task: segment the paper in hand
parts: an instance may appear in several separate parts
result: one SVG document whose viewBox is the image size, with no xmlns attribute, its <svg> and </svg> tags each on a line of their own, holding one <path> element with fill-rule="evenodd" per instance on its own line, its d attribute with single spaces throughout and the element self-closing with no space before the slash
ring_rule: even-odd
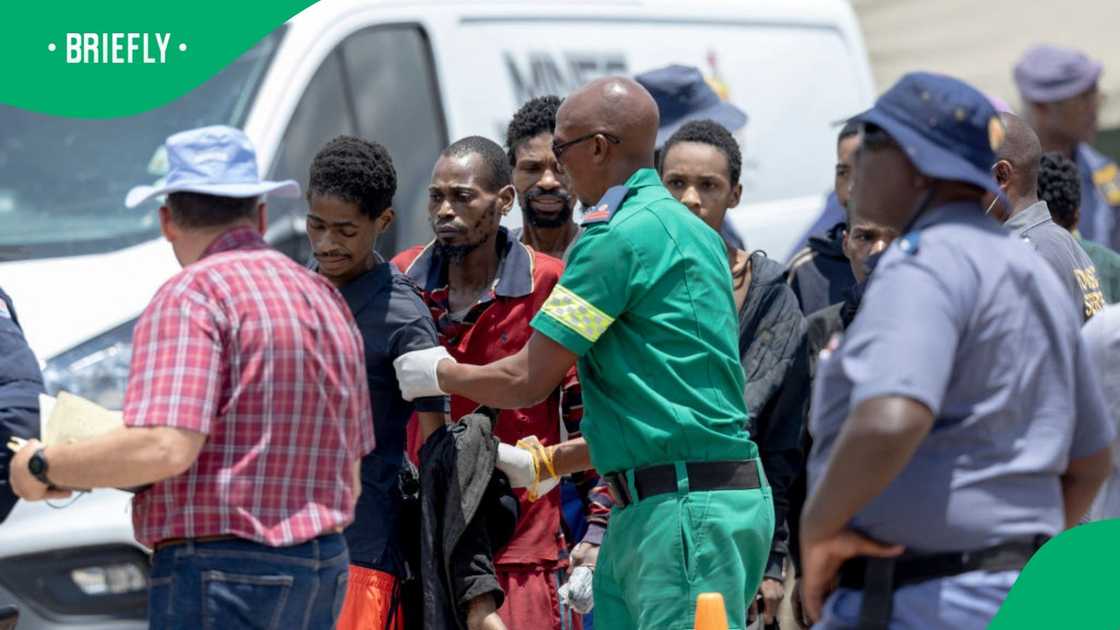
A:
<svg viewBox="0 0 1120 630">
<path fill-rule="evenodd" d="M 118 411 L 111 411 L 93 402 L 67 392 L 60 392 L 56 399 L 40 394 L 40 415 L 42 442 L 46 446 L 76 443 L 88 440 L 123 426 L 123 415 Z"/>
</svg>

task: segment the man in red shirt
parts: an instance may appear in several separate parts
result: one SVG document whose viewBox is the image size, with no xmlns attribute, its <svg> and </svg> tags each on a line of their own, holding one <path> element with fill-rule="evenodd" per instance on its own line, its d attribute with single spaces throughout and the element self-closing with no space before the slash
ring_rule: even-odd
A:
<svg viewBox="0 0 1120 630">
<path fill-rule="evenodd" d="M 329 283 L 268 247 L 261 235 L 268 223 L 260 196 L 273 191 L 299 195 L 296 182 L 260 182 L 253 148 L 241 130 L 217 126 L 177 133 L 166 141 L 170 171 L 162 187 L 137 187 L 125 202 L 132 207 L 156 195 L 168 194 L 159 212 L 161 228 L 184 268 L 159 290 L 136 324 L 129 381 L 124 402 L 124 427 L 86 442 L 45 447 L 33 440 L 14 457 L 10 480 L 17 494 L 30 501 L 63 494 L 57 488 L 134 487 L 151 484 L 133 499 L 133 522 L 138 541 L 154 550 L 149 595 L 149 624 L 154 628 L 249 627 L 332 628 L 346 589 L 348 553 L 341 531 L 353 518 L 359 461 L 374 445 L 361 336 L 342 297 Z"/>
<path fill-rule="evenodd" d="M 530 321 L 550 294 L 564 269 L 561 261 L 539 253 L 512 237 L 499 221 L 512 207 L 515 197 L 507 155 L 497 143 L 477 136 L 457 141 L 444 150 L 434 168 L 429 193 L 429 212 L 436 238 L 431 243 L 404 251 L 392 261 L 419 285 L 435 320 L 441 343 L 461 363 L 483 364 L 514 354 L 524 346 L 531 334 Z M 498 613 L 510 629 L 578 627 L 578 619 L 560 621 L 558 590 L 565 544 L 561 528 L 560 493 L 553 491 L 531 502 L 520 490 L 521 516 L 512 541 L 494 556 L 499 579 L 507 598 Z M 566 422 L 568 431 L 575 432 L 582 409 L 574 370 L 563 385 L 542 402 L 531 407 L 502 411 L 494 432 L 503 443 L 512 444 L 534 434 L 545 445 L 561 442 L 561 426 Z M 479 404 L 460 396 L 451 397 L 452 419 L 474 411 Z"/>
</svg>

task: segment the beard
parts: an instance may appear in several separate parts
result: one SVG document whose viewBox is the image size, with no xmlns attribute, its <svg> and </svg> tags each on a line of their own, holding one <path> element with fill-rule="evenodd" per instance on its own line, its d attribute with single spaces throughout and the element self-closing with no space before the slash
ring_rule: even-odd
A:
<svg viewBox="0 0 1120 630">
<path fill-rule="evenodd" d="M 574 204 L 571 195 L 565 190 L 546 192 L 535 186 L 525 193 L 525 203 L 524 212 L 527 222 L 535 227 L 544 228 L 558 228 L 570 221 L 573 214 Z M 556 215 L 543 215 L 534 208 L 535 201 L 543 196 L 554 196 L 563 204 L 561 209 Z"/>
<path fill-rule="evenodd" d="M 437 240 L 435 245 L 437 252 L 441 259 L 454 264 L 462 263 L 466 257 L 483 243 L 447 244 Z"/>
</svg>

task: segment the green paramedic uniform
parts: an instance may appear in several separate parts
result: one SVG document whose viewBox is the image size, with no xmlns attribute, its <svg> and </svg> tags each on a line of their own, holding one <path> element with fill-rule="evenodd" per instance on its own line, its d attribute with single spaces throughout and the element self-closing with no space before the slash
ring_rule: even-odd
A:
<svg viewBox="0 0 1120 630">
<path fill-rule="evenodd" d="M 601 474 L 623 473 L 635 502 L 614 510 L 598 561 L 594 584 L 596 625 L 610 630 L 692 628 L 697 594 L 718 591 L 724 596 L 731 628 L 745 628 L 746 608 L 760 582 L 775 526 L 771 494 L 757 463 L 757 448 L 747 435 L 744 378 L 738 355 L 738 326 L 725 247 L 719 235 L 673 198 L 652 169 L 640 169 L 583 215 L 584 232 L 573 248 L 561 280 L 531 324 L 535 329 L 578 355 L 585 416 L 581 426 L 595 467 Z M 762 488 L 689 492 L 686 463 L 756 460 Z M 677 491 L 637 499 L 632 471 L 662 463 L 676 466 Z"/>
</svg>

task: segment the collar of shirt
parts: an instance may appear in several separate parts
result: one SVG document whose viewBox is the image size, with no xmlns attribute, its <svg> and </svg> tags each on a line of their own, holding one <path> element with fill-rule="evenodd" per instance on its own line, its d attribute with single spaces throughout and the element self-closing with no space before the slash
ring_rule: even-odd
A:
<svg viewBox="0 0 1120 630">
<path fill-rule="evenodd" d="M 941 223 L 953 222 L 974 224 L 982 223 L 985 218 L 984 208 L 980 204 L 978 200 L 973 202 L 955 202 L 932 208 L 924 212 L 910 229 L 911 233 Z"/>
<path fill-rule="evenodd" d="M 425 248 L 409 268 L 408 276 L 423 288 L 439 333 L 442 337 L 453 342 L 474 324 L 496 298 L 520 298 L 531 294 L 534 288 L 533 269 L 533 259 L 527 247 L 511 237 L 507 229 L 500 226 L 497 241 L 499 261 L 495 280 L 490 289 L 484 292 L 461 320 L 453 318 L 450 307 L 447 267 L 449 263 L 443 259 L 434 241 Z"/>
<path fill-rule="evenodd" d="M 499 262 L 494 285 L 480 297 L 480 302 L 492 300 L 495 296 L 516 298 L 531 294 L 533 290 L 533 270 L 532 257 L 524 245 L 511 237 L 508 229 L 500 226 L 496 245 L 498 250 Z M 448 288 L 447 276 L 448 261 L 443 260 L 436 242 L 432 241 L 419 255 L 408 270 L 408 276 L 422 287 L 426 293 Z"/>
<path fill-rule="evenodd" d="M 346 301 L 352 313 L 356 314 L 362 311 L 368 303 L 390 283 L 393 273 L 393 268 L 391 264 L 386 262 L 379 254 L 375 253 L 376 265 L 340 288 L 340 292 Z"/>
<path fill-rule="evenodd" d="M 216 254 L 229 251 L 240 250 L 263 249 L 269 247 L 258 230 L 245 226 L 239 226 L 230 229 L 218 236 L 203 252 L 200 259 Z"/>
<path fill-rule="evenodd" d="M 634 172 L 626 181 L 624 185 L 630 188 L 639 188 L 653 186 L 662 186 L 662 182 L 655 169 L 651 168 L 642 168 Z"/>
<path fill-rule="evenodd" d="M 1010 218 L 1004 225 L 1008 230 L 1018 233 L 1024 232 L 1053 219 L 1045 201 L 1040 200 L 1017 213 Z"/>
</svg>

